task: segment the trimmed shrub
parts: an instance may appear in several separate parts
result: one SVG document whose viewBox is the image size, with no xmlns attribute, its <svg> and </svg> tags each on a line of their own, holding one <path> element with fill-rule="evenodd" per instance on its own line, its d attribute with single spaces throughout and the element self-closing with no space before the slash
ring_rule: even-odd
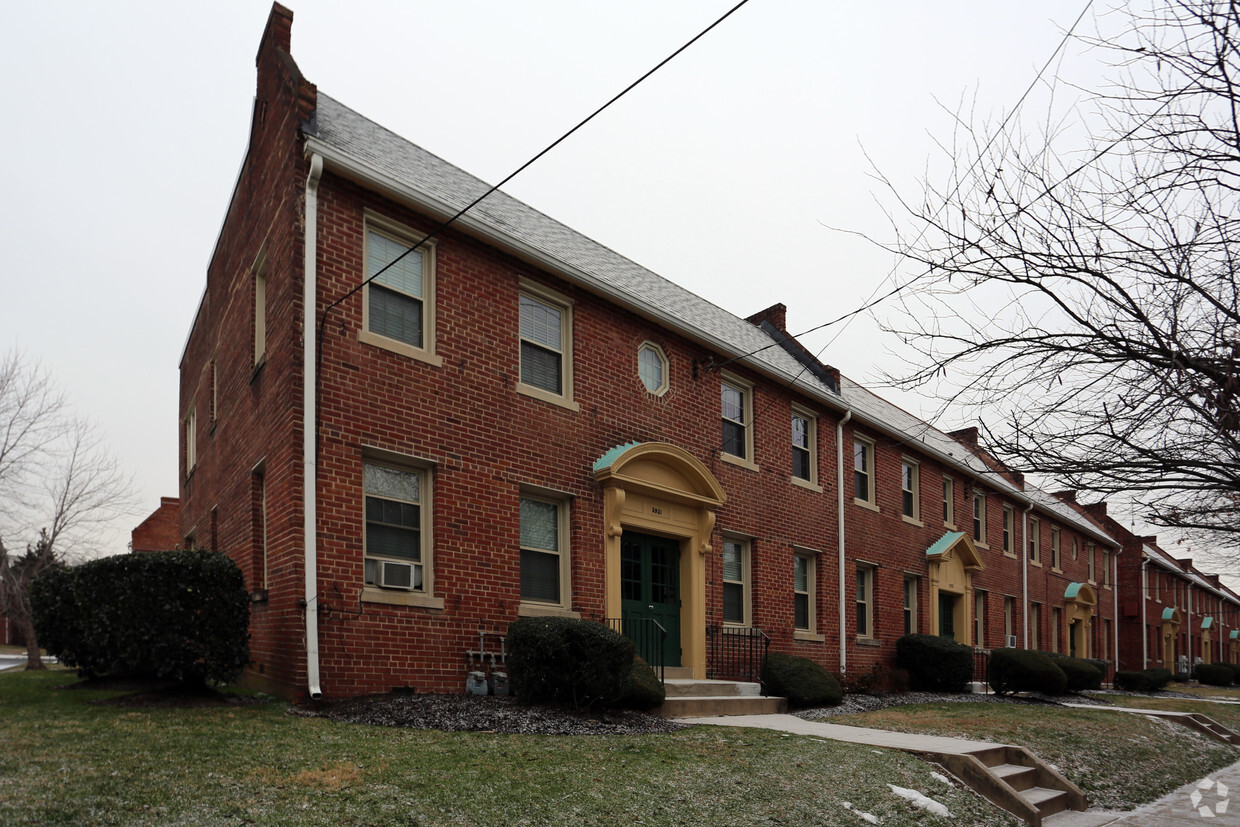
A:
<svg viewBox="0 0 1240 827">
<path fill-rule="evenodd" d="M 1068 684 L 1068 677 L 1056 662 L 1044 653 L 1035 651 L 1003 648 L 992 650 L 990 654 L 987 680 L 996 693 L 1003 694 L 1025 691 L 1054 695 L 1063 694 Z"/>
<path fill-rule="evenodd" d="M 1144 691 L 1143 687 L 1146 681 L 1146 677 L 1140 671 L 1122 670 L 1117 670 L 1112 681 L 1115 689 L 1129 691 Z"/>
<path fill-rule="evenodd" d="M 1149 669 L 1141 671 L 1116 671 L 1114 679 L 1114 685 L 1116 689 L 1143 692 L 1154 692 L 1161 691 L 1171 679 L 1171 671 L 1164 669 Z"/>
<path fill-rule="evenodd" d="M 899 638 L 896 643 L 897 666 L 908 673 L 911 687 L 915 690 L 954 692 L 964 692 L 974 676 L 974 654 L 972 648 L 945 638 L 922 634 L 910 634 Z"/>
<path fill-rule="evenodd" d="M 629 676 L 619 703 L 621 707 L 639 710 L 650 710 L 662 705 L 666 699 L 666 691 L 656 672 L 641 657 L 634 657 Z"/>
<path fill-rule="evenodd" d="M 52 571 L 32 582 L 30 592 L 33 616 L 40 640 L 49 653 L 86 676 L 125 674 L 176 679 L 191 682 L 234 680 L 249 661 L 248 642 L 249 600 L 242 573 L 226 555 L 200 550 L 121 555 L 95 560 L 76 567 Z"/>
<path fill-rule="evenodd" d="M 1100 689 L 1103 678 L 1106 672 L 1106 665 L 1104 661 L 1081 659 L 1057 653 L 1044 653 L 1064 672 L 1067 678 L 1067 691 L 1072 692 Z"/>
<path fill-rule="evenodd" d="M 1240 665 L 1229 663 L 1220 663 L 1219 666 L 1222 666 L 1232 671 L 1233 675 L 1233 683 L 1240 684 Z"/>
<path fill-rule="evenodd" d="M 1194 676 L 1200 683 L 1212 686 L 1230 686 L 1234 679 L 1234 672 L 1224 664 L 1200 664 L 1195 667 Z"/>
<path fill-rule="evenodd" d="M 533 617 L 517 619 L 509 625 L 507 636 L 510 682 L 519 700 L 531 703 L 557 702 L 569 704 L 578 709 L 594 705 L 608 706 L 617 704 L 625 693 L 633 667 L 634 649 L 632 642 L 601 622 L 562 617 Z"/>
<path fill-rule="evenodd" d="M 1147 678 L 1148 687 L 1146 691 L 1160 691 L 1165 688 L 1172 678 L 1171 670 L 1158 668 L 1156 669 L 1147 669 L 1142 672 Z"/>
<path fill-rule="evenodd" d="M 806 658 L 780 653 L 770 653 L 766 658 L 763 670 L 763 681 L 771 694 L 787 698 L 790 707 L 796 708 L 839 704 L 843 698 L 843 691 L 835 677 L 819 664 Z"/>
</svg>

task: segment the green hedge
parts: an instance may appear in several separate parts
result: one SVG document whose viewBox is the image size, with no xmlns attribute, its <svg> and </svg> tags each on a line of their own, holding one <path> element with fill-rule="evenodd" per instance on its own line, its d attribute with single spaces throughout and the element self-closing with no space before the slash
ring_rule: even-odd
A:
<svg viewBox="0 0 1240 827">
<path fill-rule="evenodd" d="M 1231 668 L 1223 664 L 1200 664 L 1195 667 L 1194 678 L 1203 684 L 1222 687 L 1231 685 L 1234 679 L 1234 674 Z"/>
<path fill-rule="evenodd" d="M 510 682 L 519 700 L 532 703 L 556 702 L 570 704 L 577 708 L 595 705 L 610 706 L 619 704 L 624 696 L 633 667 L 634 649 L 632 642 L 604 624 L 594 621 L 560 617 L 532 617 L 518 619 L 509 625 L 507 636 Z"/>
<path fill-rule="evenodd" d="M 1075 658 L 1064 654 L 1042 652 L 1054 661 L 1057 666 L 1064 672 L 1067 678 L 1067 691 L 1072 692 L 1101 689 L 1101 684 L 1107 670 L 1106 661 Z"/>
<path fill-rule="evenodd" d="M 997 694 L 1005 694 L 1025 691 L 1053 695 L 1062 694 L 1067 688 L 1068 678 L 1065 672 L 1055 660 L 1038 651 L 1002 648 L 991 651 L 988 664 L 988 682 Z"/>
<path fill-rule="evenodd" d="M 665 687 L 654 670 L 641 657 L 634 657 L 631 669 L 619 705 L 625 708 L 640 710 L 650 710 L 662 705 L 666 699 Z"/>
<path fill-rule="evenodd" d="M 908 672 L 911 687 L 915 690 L 955 692 L 964 692 L 974 676 L 974 653 L 972 648 L 942 637 L 920 634 L 910 634 L 899 638 L 896 643 L 897 667 Z"/>
<path fill-rule="evenodd" d="M 30 598 L 41 645 L 63 663 L 89 676 L 121 673 L 169 678 L 195 682 L 234 680 L 249 661 L 248 640 L 249 600 L 241 570 L 224 554 L 199 550 L 120 555 L 92 561 L 79 566 L 50 571 L 31 583 Z"/>
<path fill-rule="evenodd" d="M 843 700 L 843 691 L 835 677 L 823 667 L 810 659 L 781 653 L 771 653 L 766 658 L 763 670 L 763 681 L 770 694 L 787 698 L 789 706 L 795 708 L 831 705 L 838 705 Z"/>
<path fill-rule="evenodd" d="M 1141 692 L 1154 692 L 1161 691 L 1171 679 L 1171 671 L 1164 669 L 1149 669 L 1141 671 L 1116 671 L 1114 678 L 1114 685 L 1116 689 Z"/>
</svg>

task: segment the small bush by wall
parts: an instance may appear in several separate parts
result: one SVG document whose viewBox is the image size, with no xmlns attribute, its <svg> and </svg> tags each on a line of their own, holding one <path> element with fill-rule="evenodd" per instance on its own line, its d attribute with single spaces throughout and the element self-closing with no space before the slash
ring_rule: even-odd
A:
<svg viewBox="0 0 1240 827">
<path fill-rule="evenodd" d="M 666 691 L 655 670 L 639 657 L 634 657 L 632 665 L 619 706 L 626 708 L 640 710 L 650 710 L 662 705 L 666 699 Z"/>
<path fill-rule="evenodd" d="M 1212 686 L 1230 686 L 1234 679 L 1234 673 L 1226 665 L 1218 664 L 1200 664 L 1195 667 L 1194 676 L 1200 683 Z"/>
<path fill-rule="evenodd" d="M 843 691 L 835 677 L 819 664 L 806 658 L 780 653 L 772 653 L 767 656 L 763 671 L 763 678 L 767 691 L 774 695 L 785 697 L 792 708 L 832 705 L 837 705 L 843 700 Z"/>
<path fill-rule="evenodd" d="M 1114 679 L 1115 689 L 1143 692 L 1154 692 L 1161 691 L 1171 679 L 1171 671 L 1164 669 L 1150 669 L 1141 671 L 1116 671 Z"/>
<path fill-rule="evenodd" d="M 120 555 L 50 572 L 32 582 L 30 593 L 33 613 L 40 640 L 49 653 L 88 676 L 123 673 L 163 677 L 196 682 L 233 680 L 249 661 L 248 642 L 249 600 L 241 570 L 224 554 L 199 550 Z"/>
<path fill-rule="evenodd" d="M 1072 692 L 1100 689 L 1106 669 L 1106 662 L 1075 658 L 1062 654 L 1052 653 L 1042 653 L 1051 658 L 1054 662 L 1065 674 L 1067 678 L 1067 691 Z"/>
<path fill-rule="evenodd" d="M 1165 688 L 1172 678 L 1172 674 L 1170 670 L 1163 668 L 1158 668 L 1154 669 L 1147 669 L 1142 672 L 1146 677 L 1148 685 L 1148 691 L 1160 691 Z"/>
<path fill-rule="evenodd" d="M 911 687 L 916 690 L 955 692 L 964 692 L 974 675 L 974 654 L 972 648 L 942 637 L 920 634 L 911 634 L 899 638 L 896 643 L 897 667 L 908 672 Z"/>
<path fill-rule="evenodd" d="M 532 703 L 557 702 L 571 704 L 577 709 L 594 705 L 608 706 L 617 704 L 624 695 L 634 660 L 634 646 L 629 640 L 602 623 L 561 617 L 533 617 L 517 619 L 509 625 L 507 636 L 510 682 L 519 700 Z"/>
<path fill-rule="evenodd" d="M 997 694 L 1005 694 L 1024 691 L 1053 695 L 1063 694 L 1069 682 L 1067 676 L 1057 663 L 1044 653 L 1035 651 L 1003 648 L 991 650 L 988 667 L 988 682 Z"/>
</svg>

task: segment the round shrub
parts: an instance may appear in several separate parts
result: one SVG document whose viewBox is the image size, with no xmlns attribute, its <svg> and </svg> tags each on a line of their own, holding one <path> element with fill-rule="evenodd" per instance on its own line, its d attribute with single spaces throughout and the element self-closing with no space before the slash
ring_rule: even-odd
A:
<svg viewBox="0 0 1240 827">
<path fill-rule="evenodd" d="M 1144 691 L 1143 687 L 1146 683 L 1146 677 L 1140 671 L 1122 670 L 1117 670 L 1112 681 L 1115 689 L 1129 691 Z"/>
<path fill-rule="evenodd" d="M 1103 673 L 1092 662 L 1081 659 L 1066 657 L 1054 659 L 1055 664 L 1063 671 L 1067 679 L 1066 689 L 1070 692 L 1078 692 L 1084 690 L 1096 690 L 1101 688 Z"/>
<path fill-rule="evenodd" d="M 606 706 L 617 704 L 624 694 L 633 667 L 634 651 L 633 643 L 601 622 L 562 617 L 533 617 L 517 619 L 509 625 L 507 636 L 510 682 L 519 700 L 532 703 L 555 702 L 570 704 L 575 708 L 597 705 Z"/>
<path fill-rule="evenodd" d="M 897 667 L 908 672 L 911 687 L 915 690 L 954 692 L 964 692 L 974 676 L 974 654 L 972 648 L 942 637 L 920 634 L 911 634 L 899 638 L 896 643 Z"/>
<path fill-rule="evenodd" d="M 1053 695 L 1063 694 L 1067 686 L 1068 677 L 1056 662 L 1042 653 L 1033 650 L 1004 649 L 991 650 L 988 667 L 988 682 L 997 694 L 1005 694 L 1025 691 Z"/>
<path fill-rule="evenodd" d="M 662 705 L 666 699 L 665 687 L 654 670 L 641 657 L 634 657 L 628 679 L 618 705 L 625 708 L 640 710 L 650 710 Z"/>
<path fill-rule="evenodd" d="M 1154 692 L 1161 691 L 1171 679 L 1171 671 L 1164 669 L 1148 669 L 1140 671 L 1116 671 L 1114 679 L 1115 688 L 1128 691 L 1147 692 Z"/>
<path fill-rule="evenodd" d="M 1235 683 L 1240 684 L 1240 665 L 1225 662 L 1223 663 L 1217 664 L 1228 669 L 1232 672 L 1233 676 L 1232 682 Z"/>
<path fill-rule="evenodd" d="M 1158 692 L 1165 688 L 1172 678 L 1172 674 L 1170 670 L 1161 668 L 1143 670 L 1142 673 L 1146 678 L 1146 687 L 1144 691 Z"/>
<path fill-rule="evenodd" d="M 32 610 L 42 645 L 62 662 L 89 676 L 123 673 L 198 682 L 234 680 L 249 661 L 248 642 L 249 600 L 242 573 L 226 555 L 200 550 L 121 555 L 94 560 L 76 567 L 53 571 L 33 581 L 30 591 Z"/>
<path fill-rule="evenodd" d="M 1218 664 L 1198 664 L 1195 669 L 1194 676 L 1200 683 L 1212 686 L 1229 686 L 1233 682 L 1234 674 L 1226 665 Z"/>
<path fill-rule="evenodd" d="M 837 679 L 823 667 L 810 659 L 781 653 L 770 653 L 766 658 L 763 670 L 763 681 L 771 694 L 787 698 L 790 707 L 797 708 L 830 705 L 837 705 L 843 700 L 843 692 Z"/>
</svg>

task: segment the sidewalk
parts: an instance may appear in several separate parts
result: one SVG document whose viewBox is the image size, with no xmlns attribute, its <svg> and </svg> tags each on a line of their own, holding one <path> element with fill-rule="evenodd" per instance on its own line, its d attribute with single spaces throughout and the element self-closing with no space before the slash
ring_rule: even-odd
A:
<svg viewBox="0 0 1240 827">
<path fill-rule="evenodd" d="M 682 723 L 759 728 L 912 752 L 967 754 L 983 749 L 1002 747 L 1002 744 L 936 736 L 903 733 L 807 720 L 788 714 L 768 714 L 679 719 Z"/>
<path fill-rule="evenodd" d="M 1045 827 L 1105 827 L 1110 824 L 1119 827 L 1181 827 L 1185 825 L 1211 825 L 1215 827 L 1234 827 L 1240 824 L 1240 761 L 1196 782 L 1191 782 L 1158 800 L 1127 812 L 1095 811 L 1061 813 L 1044 820 Z M 1225 789 L 1220 792 L 1219 781 Z"/>
</svg>

